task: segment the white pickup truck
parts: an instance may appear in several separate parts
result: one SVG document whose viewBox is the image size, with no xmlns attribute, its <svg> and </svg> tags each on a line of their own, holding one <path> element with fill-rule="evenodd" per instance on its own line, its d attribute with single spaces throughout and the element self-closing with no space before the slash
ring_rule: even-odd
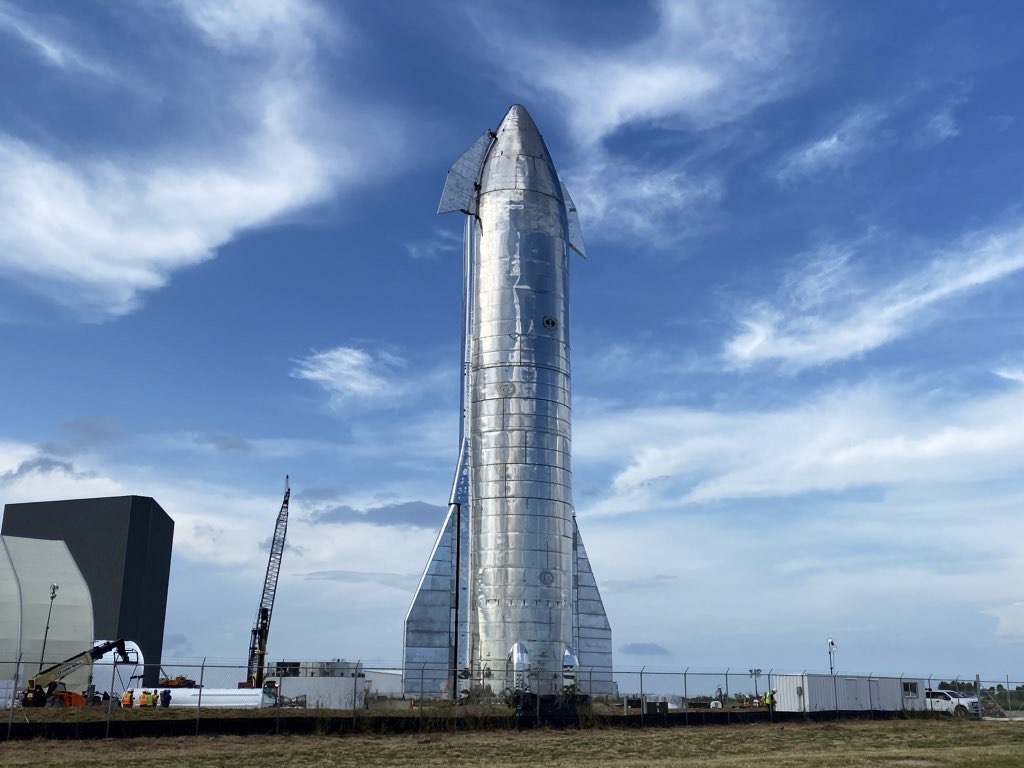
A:
<svg viewBox="0 0 1024 768">
<path fill-rule="evenodd" d="M 979 717 L 981 713 L 981 706 L 978 698 L 950 690 L 934 690 L 928 689 L 926 693 L 925 706 L 928 711 L 942 712 L 957 717 L 965 717 L 969 715 Z"/>
</svg>

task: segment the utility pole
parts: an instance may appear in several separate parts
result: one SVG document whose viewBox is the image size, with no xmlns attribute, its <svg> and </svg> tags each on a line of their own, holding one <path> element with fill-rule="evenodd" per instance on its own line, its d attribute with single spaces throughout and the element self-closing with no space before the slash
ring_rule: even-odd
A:
<svg viewBox="0 0 1024 768">
<path fill-rule="evenodd" d="M 42 646 L 39 667 L 40 672 L 43 668 L 44 658 L 49 629 L 53 603 L 59 589 L 59 585 L 53 582 L 50 586 L 50 600 L 46 624 Z"/>
<path fill-rule="evenodd" d="M 750 668 L 749 671 L 750 677 L 754 679 L 755 693 L 755 699 L 759 699 L 758 686 L 758 678 L 762 675 L 762 670 L 759 668 Z"/>
<path fill-rule="evenodd" d="M 836 645 L 832 637 L 828 636 L 827 641 L 829 660 L 830 675 L 835 675 L 834 666 L 834 656 L 836 649 Z"/>
</svg>

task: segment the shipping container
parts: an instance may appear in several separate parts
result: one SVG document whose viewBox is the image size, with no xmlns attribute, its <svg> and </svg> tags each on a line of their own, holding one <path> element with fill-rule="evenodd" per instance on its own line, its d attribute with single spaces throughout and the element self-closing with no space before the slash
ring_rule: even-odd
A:
<svg viewBox="0 0 1024 768">
<path fill-rule="evenodd" d="M 812 674 L 793 674 L 789 675 L 772 675 L 771 686 L 776 690 L 775 703 L 776 710 L 782 712 L 868 711 L 923 710 L 924 680 L 888 677 Z"/>
</svg>

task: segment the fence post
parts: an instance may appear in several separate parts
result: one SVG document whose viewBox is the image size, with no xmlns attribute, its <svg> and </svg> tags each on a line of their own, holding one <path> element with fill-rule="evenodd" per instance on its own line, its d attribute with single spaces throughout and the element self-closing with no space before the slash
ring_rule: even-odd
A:
<svg viewBox="0 0 1024 768">
<path fill-rule="evenodd" d="M 421 666 L 419 697 L 419 704 L 418 702 L 420 725 L 420 730 L 422 730 L 423 711 L 425 676 L 425 671 L 426 661 Z"/>
<path fill-rule="evenodd" d="M 769 708 L 769 721 L 774 723 L 774 716 L 777 705 L 776 695 L 773 692 L 772 697 L 772 707 Z M 770 691 L 774 690 L 772 684 L 772 676 L 773 668 L 770 668 L 767 675 L 767 680 L 768 690 Z"/>
<path fill-rule="evenodd" d="M 873 673 L 869 673 L 867 681 L 868 681 L 868 687 L 869 709 L 869 719 L 873 719 L 873 702 L 871 690 L 871 681 Z"/>
<path fill-rule="evenodd" d="M 839 718 L 838 695 L 837 684 L 837 680 L 836 675 L 834 669 L 832 675 L 833 679 L 834 697 L 835 714 L 835 718 L 838 722 Z"/>
<path fill-rule="evenodd" d="M 906 697 L 904 691 L 904 687 L 903 683 L 904 673 L 899 677 L 900 683 L 900 699 L 901 705 L 900 709 L 905 711 L 906 707 L 905 703 Z"/>
<path fill-rule="evenodd" d="M 110 685 L 108 690 L 109 696 L 106 724 L 105 738 L 110 738 L 110 725 L 112 714 L 112 709 L 115 696 L 114 691 L 114 685 L 116 677 L 117 657 L 116 652 L 113 657 L 113 661 L 111 679 Z"/>
<path fill-rule="evenodd" d="M 199 736 L 199 729 L 201 705 L 205 671 L 206 657 L 204 657 L 201 668 L 201 672 L 199 684 L 199 694 L 197 699 L 196 716 L 195 735 Z"/>
<path fill-rule="evenodd" d="M 646 703 L 644 695 L 643 678 L 646 666 L 643 666 L 640 672 L 640 691 L 641 713 L 641 727 L 644 727 L 644 722 L 646 706 Z"/>
<path fill-rule="evenodd" d="M 975 682 L 975 698 L 977 699 L 979 708 L 978 715 L 979 720 L 983 719 L 984 711 L 984 707 L 982 703 L 980 680 L 980 675 L 976 673 Z"/>
<path fill-rule="evenodd" d="M 1007 706 L 1006 711 L 1008 717 L 1011 709 L 1011 702 L 1009 688 L 1010 690 L 1010 682 L 1008 674 L 1006 680 L 1006 686 L 1005 690 Z"/>
<path fill-rule="evenodd" d="M 281 680 L 279 677 L 277 684 L 275 699 L 276 718 L 275 719 L 275 734 L 280 734 L 280 727 L 282 703 L 282 689 Z"/>
<path fill-rule="evenodd" d="M 725 672 L 725 701 L 721 702 L 725 711 L 727 725 L 730 721 L 728 705 L 730 696 L 729 689 L 729 672 L 731 668 L 727 668 Z"/>
<path fill-rule="evenodd" d="M 20 673 L 20 667 L 22 660 L 22 654 L 19 652 L 18 660 L 13 678 L 13 682 L 9 710 L 7 733 L 7 741 L 12 738 L 13 721 L 14 715 L 15 700 L 17 693 L 18 684 Z"/>
<path fill-rule="evenodd" d="M 684 698 L 683 702 L 684 710 L 684 721 L 688 726 L 688 679 L 687 681 L 688 673 L 688 666 L 684 671 L 683 675 L 684 679 Z"/>
</svg>

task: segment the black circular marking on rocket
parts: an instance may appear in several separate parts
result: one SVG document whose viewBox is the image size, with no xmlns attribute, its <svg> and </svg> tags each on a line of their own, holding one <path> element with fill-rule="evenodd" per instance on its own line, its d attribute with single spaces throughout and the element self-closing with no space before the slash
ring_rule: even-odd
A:
<svg viewBox="0 0 1024 768">
<path fill-rule="evenodd" d="M 552 330 L 556 329 L 558 325 L 558 322 L 556 318 L 552 316 L 544 316 L 542 322 L 545 328 Z"/>
<path fill-rule="evenodd" d="M 512 396 L 515 392 L 515 386 L 511 383 L 507 382 L 501 384 L 499 389 L 502 395 L 506 397 Z"/>
<path fill-rule="evenodd" d="M 554 581 L 554 575 L 550 570 L 545 570 L 540 573 L 538 578 L 541 583 L 546 586 L 550 586 Z"/>
</svg>

